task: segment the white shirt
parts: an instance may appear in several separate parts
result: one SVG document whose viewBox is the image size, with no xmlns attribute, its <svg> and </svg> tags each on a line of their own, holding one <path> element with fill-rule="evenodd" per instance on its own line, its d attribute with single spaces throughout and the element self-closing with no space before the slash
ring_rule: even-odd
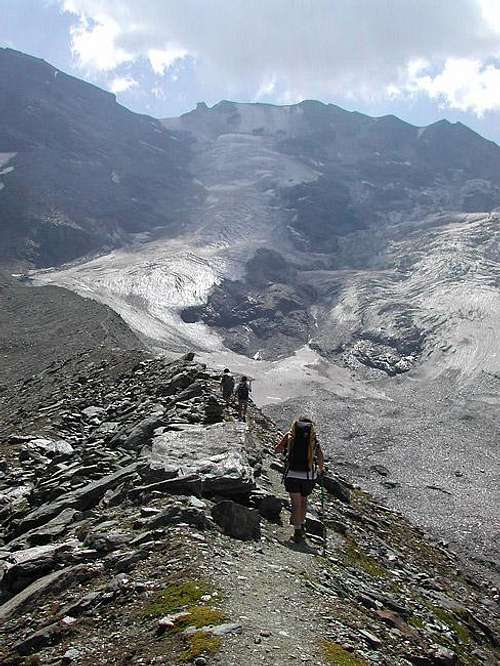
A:
<svg viewBox="0 0 500 666">
<path fill-rule="evenodd" d="M 305 472 L 307 471 L 299 471 L 289 470 L 286 474 L 285 478 L 292 478 L 304 480 L 316 480 L 317 476 L 316 471 Z"/>
</svg>

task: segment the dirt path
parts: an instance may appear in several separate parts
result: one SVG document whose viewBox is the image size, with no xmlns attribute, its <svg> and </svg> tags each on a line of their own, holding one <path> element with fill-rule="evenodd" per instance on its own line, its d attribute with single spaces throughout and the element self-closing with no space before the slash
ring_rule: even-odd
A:
<svg viewBox="0 0 500 666">
<path fill-rule="evenodd" d="M 228 613 L 232 621 L 242 625 L 242 634 L 235 636 L 228 636 L 224 641 L 222 650 L 215 661 L 226 666 L 283 666 L 291 663 L 324 664 L 321 655 L 321 638 L 325 635 L 326 623 L 323 619 L 318 597 L 307 586 L 307 580 L 316 578 L 316 572 L 321 562 L 320 554 L 321 546 L 310 544 L 305 547 L 288 543 L 292 530 L 289 524 L 289 513 L 285 508 L 282 512 L 282 525 L 276 525 L 262 520 L 262 532 L 264 539 L 260 544 L 237 543 L 222 559 L 219 583 L 225 596 Z M 288 498 L 278 473 L 267 468 L 264 473 L 269 479 L 269 491 L 279 497 Z"/>
</svg>

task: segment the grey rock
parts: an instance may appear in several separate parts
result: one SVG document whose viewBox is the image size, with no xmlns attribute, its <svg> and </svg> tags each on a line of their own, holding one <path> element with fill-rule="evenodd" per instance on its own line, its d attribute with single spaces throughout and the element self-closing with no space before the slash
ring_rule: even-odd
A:
<svg viewBox="0 0 500 666">
<path fill-rule="evenodd" d="M 52 545 L 39 546 L 13 552 L 9 557 L 2 581 L 2 588 L 10 593 L 14 593 L 18 592 L 38 578 L 53 570 L 59 562 L 59 556 L 70 548 L 76 544 L 50 544 Z"/>
<path fill-rule="evenodd" d="M 67 616 L 78 617 L 97 606 L 105 597 L 105 594 L 101 591 L 94 591 L 85 595 L 76 601 L 64 607 L 63 611 L 60 614 L 60 616 Z"/>
<path fill-rule="evenodd" d="M 34 582 L 3 604 L 0 608 L 0 624 L 26 605 L 36 600 L 49 590 L 53 592 L 92 576 L 98 571 L 86 565 L 76 565 L 46 575 Z"/>
<path fill-rule="evenodd" d="M 195 496 L 191 496 L 189 499 L 189 505 L 199 509 L 205 509 L 207 505 L 204 501 Z"/>
<path fill-rule="evenodd" d="M 156 516 L 153 517 L 147 521 L 148 525 L 153 528 L 158 528 L 181 523 L 185 523 L 202 530 L 206 529 L 208 525 L 207 517 L 203 511 L 194 507 L 186 507 L 174 505 L 166 509 Z"/>
<path fill-rule="evenodd" d="M 202 479 L 204 494 L 232 496 L 248 493 L 255 487 L 254 474 L 246 449 L 245 435 L 232 423 L 217 423 L 206 427 L 195 425 L 186 431 L 169 431 L 154 437 L 151 452 L 147 457 L 149 470 L 141 468 L 143 478 L 162 474 L 163 470 L 180 469 L 184 475 L 196 474 Z"/>
<path fill-rule="evenodd" d="M 56 440 L 41 438 L 36 438 L 30 440 L 21 452 L 20 458 L 22 459 L 26 456 L 30 456 L 33 452 L 37 452 L 49 457 L 71 457 L 74 453 L 74 448 L 66 440 Z"/>
<path fill-rule="evenodd" d="M 105 409 L 101 407 L 97 406 L 90 406 L 82 410 L 82 414 L 88 419 L 93 419 L 91 418 L 99 417 L 105 414 Z"/>
<path fill-rule="evenodd" d="M 166 480 L 151 484 L 134 487 L 129 492 L 130 498 L 135 498 L 143 494 L 146 495 L 154 491 L 158 491 L 162 493 L 184 495 L 196 495 L 201 496 L 203 487 L 201 477 L 197 474 L 190 474 L 192 475 L 183 476 Z"/>
<path fill-rule="evenodd" d="M 63 510 L 54 518 L 41 527 L 31 530 L 9 543 L 9 548 L 20 543 L 27 543 L 34 546 L 49 544 L 49 542 L 62 535 L 73 521 L 77 519 L 80 513 L 74 509 L 69 508 Z"/>
<path fill-rule="evenodd" d="M 156 428 L 163 426 L 164 422 L 163 412 L 154 412 L 154 413 L 143 419 L 133 428 L 128 436 L 123 443 L 123 447 L 127 449 L 138 449 L 147 444 L 150 440 Z"/>
<path fill-rule="evenodd" d="M 381 485 L 388 489 L 395 489 L 401 486 L 399 482 L 391 480 L 383 480 L 385 481 L 381 481 Z"/>
<path fill-rule="evenodd" d="M 359 632 L 361 636 L 363 636 L 368 643 L 371 647 L 376 649 L 382 645 L 382 641 L 376 636 L 372 633 L 364 629 L 359 629 Z"/>
<path fill-rule="evenodd" d="M 61 665 L 65 665 L 69 664 L 78 659 L 82 656 L 82 651 L 75 648 L 69 648 L 64 654 L 61 659 Z"/>
<path fill-rule="evenodd" d="M 98 502 L 107 490 L 114 488 L 125 478 L 134 474 L 139 463 L 135 462 L 125 467 L 121 468 L 115 472 L 82 487 L 74 491 L 57 498 L 55 501 L 41 506 L 30 513 L 24 518 L 20 522 L 16 529 L 17 533 L 19 534 L 37 527 L 49 521 L 66 508 L 74 508 L 80 510 L 87 510 Z"/>
<path fill-rule="evenodd" d="M 252 505 L 256 507 L 262 517 L 273 522 L 279 522 L 284 504 L 284 500 L 271 494 L 258 494 L 256 495 L 252 495 L 250 499 Z"/>
<path fill-rule="evenodd" d="M 433 655 L 434 661 L 435 664 L 439 664 L 439 666 L 452 666 L 458 663 L 458 657 L 456 653 L 449 649 L 441 646 L 438 646 Z"/>
<path fill-rule="evenodd" d="M 260 521 L 258 512 L 243 506 L 231 500 L 224 500 L 214 505 L 212 509 L 212 516 L 215 521 L 223 530 L 226 535 L 245 541 L 260 539 Z"/>
<path fill-rule="evenodd" d="M 323 522 L 316 517 L 309 513 L 306 516 L 306 523 L 305 521 L 306 532 L 310 534 L 322 537 L 324 533 L 324 527 Z"/>
<path fill-rule="evenodd" d="M 375 465 L 370 466 L 370 470 L 372 470 L 379 474 L 379 475 L 384 477 L 388 476 L 389 472 L 389 470 L 384 466 L 379 464 L 375 464 Z"/>
<path fill-rule="evenodd" d="M 215 636 L 222 636 L 230 634 L 240 634 L 242 631 L 242 625 L 235 623 L 226 623 L 219 625 L 208 625 L 203 627 L 202 630 L 204 632 L 209 633 Z M 201 630 L 194 627 L 188 627 L 183 633 L 183 635 L 190 636 Z"/>
<path fill-rule="evenodd" d="M 130 541 L 132 537 L 129 533 L 115 532 L 104 533 L 99 531 L 95 532 L 92 532 L 87 535 L 84 541 L 84 545 L 90 548 L 92 548 L 101 553 L 104 552 L 110 552 L 119 548 Z"/>
<path fill-rule="evenodd" d="M 350 494 L 349 490 L 345 484 L 339 479 L 330 474 L 324 474 L 322 478 L 322 482 L 326 491 L 337 499 L 346 504 L 350 504 Z"/>
</svg>

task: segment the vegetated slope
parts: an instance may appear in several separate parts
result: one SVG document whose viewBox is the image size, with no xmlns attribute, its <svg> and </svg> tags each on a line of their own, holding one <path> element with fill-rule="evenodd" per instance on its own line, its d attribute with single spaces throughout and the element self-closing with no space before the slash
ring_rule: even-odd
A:
<svg viewBox="0 0 500 666">
<path fill-rule="evenodd" d="M 61 288 L 51 286 L 34 289 L 0 273 L 0 356 L 1 360 L 0 381 L 0 390 L 4 390 L 6 386 L 27 378 L 43 370 L 48 366 L 68 358 L 76 353 L 102 345 L 107 348 L 138 349 L 144 345 L 113 310 L 90 299 L 85 299 Z"/>
<path fill-rule="evenodd" d="M 196 190 L 186 169 L 190 143 L 172 132 L 166 131 L 158 121 L 129 111 L 117 103 L 114 95 L 63 73 L 43 61 L 9 49 L 0 49 L 0 263 L 21 260 L 37 266 L 53 265 L 126 242 L 130 233 L 148 232 L 157 227 L 167 228 L 172 234 L 179 225 L 178 211 L 187 198 L 195 200 Z"/>
<path fill-rule="evenodd" d="M 319 664 L 383 664 L 387 666 L 464 663 L 471 666 L 495 663 L 495 591 L 429 536 L 336 475 L 327 475 L 324 511 L 316 494 L 308 518 L 309 544 L 302 548 L 289 544 L 288 503 L 279 480 L 280 463 L 270 451 L 279 434 L 272 422 L 251 405 L 247 424 L 236 423 L 234 408 L 225 411 L 218 390 L 218 375 L 188 356 L 171 363 L 139 353 L 99 350 L 83 353 L 19 385 L 0 400 L 2 473 L 0 491 L 3 545 L 0 554 L 0 658 L 6 666 L 34 663 L 122 664 L 126 663 L 159 664 L 208 663 L 285 666 L 295 659 Z M 322 518 L 328 529 L 324 554 Z"/>
</svg>

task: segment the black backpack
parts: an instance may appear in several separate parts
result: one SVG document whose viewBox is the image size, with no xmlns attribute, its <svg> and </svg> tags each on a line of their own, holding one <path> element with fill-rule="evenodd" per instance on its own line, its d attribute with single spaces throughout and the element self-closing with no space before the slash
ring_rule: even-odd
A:
<svg viewBox="0 0 500 666">
<path fill-rule="evenodd" d="M 248 385 L 249 384 L 240 382 L 238 385 L 237 390 L 237 395 L 238 399 L 243 400 L 248 400 L 249 396 L 249 390 Z"/>
<path fill-rule="evenodd" d="M 234 378 L 229 374 L 223 374 L 221 382 L 223 391 L 228 393 L 232 393 L 234 389 Z"/>
<path fill-rule="evenodd" d="M 295 421 L 292 427 L 288 441 L 287 452 L 287 470 L 307 472 L 314 472 L 317 443 L 313 425 L 311 422 L 301 421 Z"/>
</svg>

